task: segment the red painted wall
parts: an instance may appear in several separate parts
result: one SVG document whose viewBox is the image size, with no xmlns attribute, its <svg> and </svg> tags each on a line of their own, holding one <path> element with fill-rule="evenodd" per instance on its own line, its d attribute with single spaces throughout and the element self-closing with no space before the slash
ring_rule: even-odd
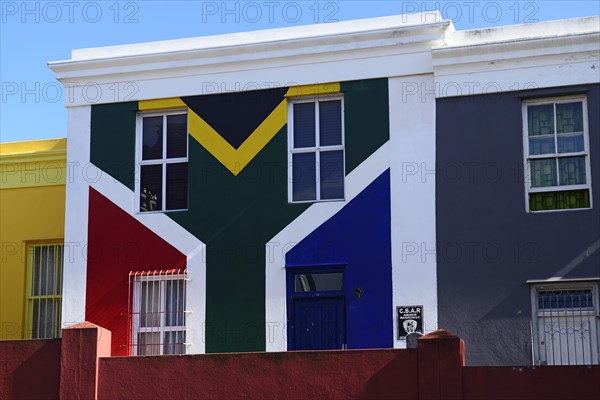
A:
<svg viewBox="0 0 600 400">
<path fill-rule="evenodd" d="M 350 350 L 273 353 L 238 353 L 178 356 L 127 357 L 108 357 L 111 339 L 110 332 L 86 322 L 63 330 L 63 339 L 0 342 L 0 399 L 31 398 L 61 398 L 103 399 L 129 398 L 146 399 L 165 398 L 188 399 L 216 398 L 221 399 L 349 399 L 376 399 L 453 400 L 498 399 L 511 400 L 534 399 L 596 400 L 600 398 L 600 366 L 530 367 L 464 367 L 464 342 L 455 336 L 438 331 L 419 340 L 418 349 L 402 350 Z"/>
<path fill-rule="evenodd" d="M 129 291 L 128 277 L 130 271 L 142 271 L 178 268 L 185 268 L 186 256 L 173 247 L 95 190 L 90 187 L 89 206 L 88 259 L 86 303 L 86 320 L 112 331 L 112 355 L 128 355 L 128 295 Z"/>
<path fill-rule="evenodd" d="M 59 395 L 60 361 L 61 345 L 60 338 L 50 340 L 34 340 L 0 341 L 0 399 L 57 399 Z"/>
<path fill-rule="evenodd" d="M 600 366 L 569 366 L 565 367 L 553 366 L 543 367 L 468 367 L 463 369 L 463 399 L 468 400 L 491 399 L 541 399 L 548 400 L 559 399 L 596 400 L 600 399 Z"/>
<path fill-rule="evenodd" d="M 358 398 L 389 399 L 418 399 L 417 350 L 348 350 L 342 351 L 267 353 L 214 354 L 199 356 L 175 356 L 108 358 L 100 359 L 99 399 L 128 398 L 171 398 L 186 399 L 207 398 L 236 399 L 240 398 L 255 399 L 343 399 Z"/>
</svg>

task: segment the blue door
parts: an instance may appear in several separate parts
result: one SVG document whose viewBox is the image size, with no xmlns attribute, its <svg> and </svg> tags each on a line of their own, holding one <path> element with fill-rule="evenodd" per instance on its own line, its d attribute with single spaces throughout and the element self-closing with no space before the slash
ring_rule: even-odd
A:
<svg viewBox="0 0 600 400">
<path fill-rule="evenodd" d="M 345 347 L 346 341 L 345 316 L 345 299 L 343 291 L 343 272 L 329 273 L 292 273 L 290 277 L 292 294 L 289 298 L 288 308 L 290 319 L 289 329 L 290 341 L 288 346 L 290 350 L 316 350 L 341 349 Z"/>
</svg>

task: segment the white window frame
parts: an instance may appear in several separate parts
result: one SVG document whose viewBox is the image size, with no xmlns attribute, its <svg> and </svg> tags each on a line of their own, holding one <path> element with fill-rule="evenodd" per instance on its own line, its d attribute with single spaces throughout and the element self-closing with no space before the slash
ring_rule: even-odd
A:
<svg viewBox="0 0 600 400">
<path fill-rule="evenodd" d="M 129 311 L 131 314 L 131 355 L 137 356 L 140 355 L 140 345 L 138 342 L 138 333 L 159 333 L 159 352 L 150 355 L 163 355 L 165 343 L 165 332 L 183 332 L 184 338 L 188 337 L 187 336 L 186 324 L 187 316 L 191 311 L 186 310 L 187 298 L 187 283 L 189 279 L 186 272 L 182 273 L 170 274 L 149 274 L 133 275 L 133 280 L 132 307 Z M 141 297 L 142 291 L 141 287 L 143 282 L 158 282 L 159 286 L 160 300 L 159 310 L 160 316 L 160 326 L 141 327 Z M 166 285 L 171 281 L 182 281 L 184 285 L 183 298 L 183 325 L 171 326 L 166 326 Z M 186 349 L 190 344 L 184 339 L 182 354 L 186 354 Z"/>
<path fill-rule="evenodd" d="M 525 196 L 526 210 L 529 213 L 537 213 L 588 210 L 593 208 L 592 194 L 591 181 L 592 183 L 590 160 L 589 135 L 588 119 L 587 98 L 585 95 L 550 97 L 522 101 L 523 150 L 524 149 Z M 554 123 L 555 153 L 531 155 L 529 153 L 528 118 L 528 106 L 536 105 L 553 104 L 556 111 L 556 104 L 576 102 L 577 101 L 582 101 L 584 151 L 579 152 L 563 153 L 558 153 L 558 148 L 556 126 L 556 112 L 554 112 Z M 575 185 L 539 187 L 535 188 L 531 187 L 531 170 L 529 166 L 531 160 L 540 159 L 557 159 L 567 157 L 575 157 L 578 156 L 585 156 L 586 180 L 586 184 Z M 589 192 L 589 196 L 590 208 L 575 208 L 544 210 L 530 210 L 529 199 L 529 195 L 533 193 L 548 192 L 555 192 L 579 190 L 585 190 L 586 188 Z M 557 178 L 559 184 L 560 182 L 560 170 L 557 168 Z"/>
<path fill-rule="evenodd" d="M 167 125 L 166 120 L 169 115 L 188 115 L 188 110 L 184 109 L 174 109 L 172 110 L 153 111 L 147 112 L 141 112 L 137 114 L 136 123 L 136 157 L 135 180 L 135 213 L 146 214 L 185 211 L 189 209 L 189 179 L 188 182 L 188 208 L 182 209 L 166 209 L 167 200 L 166 197 L 166 164 L 187 163 L 189 169 L 189 134 L 186 134 L 186 157 L 171 158 L 167 158 Z M 162 165 L 162 202 L 160 210 L 150 211 L 141 211 L 140 207 L 141 179 L 141 171 L 142 167 L 147 165 Z M 143 118 L 150 117 L 156 117 L 163 116 L 163 135 L 162 158 L 150 160 L 142 160 L 143 146 Z M 189 117 L 186 124 L 189 132 Z"/>
<path fill-rule="evenodd" d="M 552 282 L 536 283 L 531 285 L 530 290 L 532 317 L 532 325 L 531 329 L 532 337 L 532 361 L 533 365 L 540 365 L 540 356 L 539 351 L 540 346 L 539 317 L 552 316 L 557 318 L 562 317 L 580 317 L 585 316 L 595 321 L 596 325 L 596 342 L 597 350 L 600 351 L 600 314 L 597 277 L 592 279 L 571 280 L 567 280 L 563 282 Z M 593 310 L 585 311 L 569 311 L 565 308 L 545 311 L 538 309 L 538 293 L 545 291 L 557 291 L 560 290 L 592 290 Z M 597 359 L 600 359 L 600 354 L 596 354 Z M 556 365 L 548 363 L 546 359 L 546 365 Z M 590 354 L 592 361 L 594 356 Z M 590 341 L 595 339 L 590 337 Z"/>
<path fill-rule="evenodd" d="M 292 204 L 345 201 L 346 195 L 346 165 L 345 161 L 346 157 L 345 144 L 345 120 L 344 98 L 343 94 L 333 94 L 329 95 L 313 96 L 291 98 L 288 99 L 288 122 L 287 126 L 288 130 L 288 203 Z M 321 199 L 320 178 L 320 153 L 324 151 L 339 151 L 342 150 L 343 160 L 343 197 L 336 199 Z M 316 198 L 313 200 L 305 200 L 297 201 L 293 200 L 293 155 L 301 153 L 315 153 L 316 173 Z M 341 145 L 325 146 L 320 146 L 320 132 L 319 109 L 318 104 L 322 101 L 332 101 L 335 100 L 341 100 Z M 294 105 L 302 103 L 315 103 L 315 147 L 309 147 L 294 149 Z"/>
</svg>

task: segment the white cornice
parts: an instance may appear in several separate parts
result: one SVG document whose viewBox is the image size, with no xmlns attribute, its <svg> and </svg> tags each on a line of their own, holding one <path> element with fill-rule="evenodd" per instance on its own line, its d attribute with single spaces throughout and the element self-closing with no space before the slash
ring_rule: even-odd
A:
<svg viewBox="0 0 600 400">
<path fill-rule="evenodd" d="M 448 34 L 454 31 L 451 21 L 442 21 L 439 12 L 368 19 L 327 24 L 197 38 L 92 49 L 75 50 L 71 60 L 48 63 L 56 76 L 66 87 L 65 102 L 66 107 L 82 105 L 203 94 L 284 86 L 336 81 L 431 73 L 431 47 L 442 44 Z"/>
<path fill-rule="evenodd" d="M 75 50 L 71 60 L 52 62 L 48 64 L 59 80 L 91 78 L 109 75 L 166 69 L 174 71 L 181 68 L 215 66 L 259 61 L 267 59 L 272 60 L 289 58 L 307 55 L 330 54 L 349 51 L 391 47 L 444 39 L 444 32 L 451 25 L 451 21 L 443 21 L 413 25 L 402 23 L 404 16 L 381 18 L 387 24 L 382 24 L 379 18 L 334 24 L 326 29 L 319 25 L 317 30 L 312 26 L 216 36 L 205 38 L 199 38 L 93 49 Z M 360 29 L 356 31 L 349 29 L 355 25 Z M 408 22 L 415 22 L 415 17 L 411 16 Z"/>
<path fill-rule="evenodd" d="M 600 16 L 567 20 L 553 21 L 536 24 L 519 25 L 475 31 L 458 32 L 448 38 L 445 45 L 432 49 L 432 62 L 438 97 L 450 97 L 556 86 L 562 86 L 600 82 Z"/>
</svg>

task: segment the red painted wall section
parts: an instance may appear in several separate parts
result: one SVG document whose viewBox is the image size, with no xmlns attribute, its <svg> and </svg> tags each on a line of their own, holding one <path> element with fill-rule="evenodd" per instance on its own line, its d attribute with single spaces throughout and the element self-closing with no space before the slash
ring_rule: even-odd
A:
<svg viewBox="0 0 600 400">
<path fill-rule="evenodd" d="M 129 398 L 228 399 L 418 399 L 417 350 L 349 350 L 340 351 L 269 353 L 212 354 L 208 355 L 111 358 L 100 359 L 99 399 Z"/>
<path fill-rule="evenodd" d="M 112 355 L 128 355 L 128 298 L 129 290 L 128 277 L 130 271 L 141 271 L 185 268 L 186 256 L 92 188 L 90 188 L 89 205 L 88 254 L 86 302 L 86 320 L 110 330 L 112 334 Z"/>
<path fill-rule="evenodd" d="M 567 366 L 563 367 L 557 366 L 533 367 L 469 367 L 463 369 L 463 399 L 468 400 L 493 399 L 503 400 L 526 399 L 558 400 L 559 399 L 596 400 L 600 399 L 600 366 Z"/>
<path fill-rule="evenodd" d="M 50 340 L 34 340 L 0 341 L 0 399 L 57 399 L 59 395 L 59 387 L 61 344 L 60 338 Z"/>
</svg>

